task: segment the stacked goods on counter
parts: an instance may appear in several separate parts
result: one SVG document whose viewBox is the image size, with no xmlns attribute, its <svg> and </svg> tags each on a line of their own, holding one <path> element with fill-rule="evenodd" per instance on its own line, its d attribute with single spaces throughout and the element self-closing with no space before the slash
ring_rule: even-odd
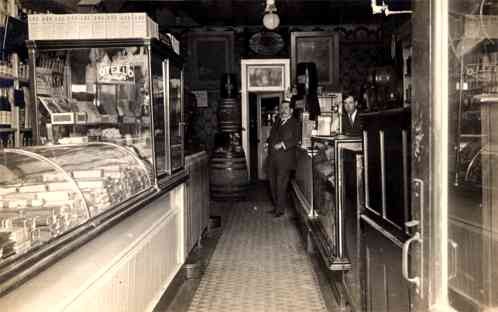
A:
<svg viewBox="0 0 498 312">
<path fill-rule="evenodd" d="M 84 144 L 80 146 L 52 147 L 38 147 L 31 150 L 55 160 L 65 172 L 55 170 L 47 164 L 25 158 L 11 152 L 5 152 L 5 156 L 13 167 L 0 166 L 0 202 L 0 263 L 14 255 L 18 255 L 68 232 L 92 218 L 121 204 L 151 186 L 151 169 L 134 158 L 133 154 L 113 144 Z"/>
<path fill-rule="evenodd" d="M 29 40 L 61 40 L 70 39 L 74 40 L 87 39 L 150 38 L 159 38 L 159 29 L 158 24 L 148 17 L 146 13 L 112 13 L 100 14 L 37 14 L 28 16 L 28 24 Z"/>
<path fill-rule="evenodd" d="M 81 198 L 69 182 L 64 181 L 63 174 L 45 173 L 22 183 L 9 185 L 3 185 L 0 189 L 0 257 L 4 258 L 13 253 L 22 253 L 33 247 L 65 232 L 87 219 L 88 215 L 84 208 Z"/>
</svg>

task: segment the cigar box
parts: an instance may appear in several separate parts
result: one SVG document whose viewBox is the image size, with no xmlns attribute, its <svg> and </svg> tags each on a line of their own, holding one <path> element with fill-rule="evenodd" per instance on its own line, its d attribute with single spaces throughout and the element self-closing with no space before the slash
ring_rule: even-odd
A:
<svg viewBox="0 0 498 312">
<path fill-rule="evenodd" d="M 92 38 L 90 39 L 105 39 L 106 37 L 106 18 L 104 14 L 92 14 L 91 16 L 92 34 Z"/>
<path fill-rule="evenodd" d="M 98 179 L 104 176 L 102 170 L 75 170 L 77 171 L 73 171 L 72 174 L 73 178 L 78 179 Z"/>
<path fill-rule="evenodd" d="M 80 16 L 76 19 L 76 23 L 78 23 L 78 38 L 81 39 L 91 39 L 93 35 L 93 30 L 91 22 L 93 21 L 91 14 L 77 14 Z"/>
<path fill-rule="evenodd" d="M 2 203 L 2 207 L 12 209 L 20 209 L 27 208 L 28 206 L 28 200 L 10 200 L 8 201 L 1 201 Z"/>
<path fill-rule="evenodd" d="M 36 14 L 36 15 L 32 14 L 28 15 L 28 36 L 29 40 L 36 40 L 41 39 L 42 35 L 40 27 L 41 19 L 41 15 Z"/>
<path fill-rule="evenodd" d="M 120 13 L 122 14 L 117 14 L 117 18 L 115 30 L 115 34 L 116 38 L 129 38 L 133 36 L 133 18 L 132 13 Z"/>
<path fill-rule="evenodd" d="M 36 199 L 37 193 L 13 193 L 5 195 L 4 194 L 3 199 L 4 201 L 19 200 L 31 200 Z"/>
<path fill-rule="evenodd" d="M 41 14 L 40 16 L 39 29 L 39 35 L 41 35 L 37 38 L 38 40 L 45 39 L 52 39 L 52 36 L 54 32 L 54 14 Z"/>
<path fill-rule="evenodd" d="M 64 27 L 65 31 L 63 30 L 64 33 L 62 37 L 64 39 L 79 39 L 79 28 L 81 24 L 80 23 L 80 18 L 82 14 L 64 14 L 65 17 L 64 22 Z"/>
<path fill-rule="evenodd" d="M 48 183 L 47 185 L 48 191 L 52 191 L 50 192 L 57 191 L 73 191 L 74 187 L 72 183 L 68 182 L 54 182 L 52 183 Z"/>
<path fill-rule="evenodd" d="M 40 199 L 32 199 L 34 200 L 29 200 L 28 203 L 29 204 L 31 208 L 40 208 L 44 205 L 44 201 Z"/>
<path fill-rule="evenodd" d="M 70 199 L 69 193 L 67 192 L 60 191 L 58 192 L 41 192 L 37 194 L 37 199 L 46 201 L 45 202 L 43 207 L 48 207 L 50 204 L 50 202 L 67 201 Z"/>
<path fill-rule="evenodd" d="M 108 39 L 112 39 L 119 38 L 119 30 L 117 29 L 118 21 L 118 16 L 119 14 L 112 13 L 109 13 L 105 14 L 105 26 L 106 34 L 105 38 Z"/>
<path fill-rule="evenodd" d="M 36 184 L 32 185 L 25 185 L 18 188 L 18 191 L 21 193 L 32 193 L 43 192 L 47 191 L 47 185 L 45 184 Z"/>
<path fill-rule="evenodd" d="M 75 207 L 75 201 L 73 200 L 60 200 L 56 201 L 48 201 L 44 204 L 44 208 L 49 209 L 51 210 L 53 214 L 58 215 L 72 211 Z"/>
<path fill-rule="evenodd" d="M 71 34 L 68 31 L 68 25 L 66 24 L 67 16 L 63 14 L 54 14 L 52 18 L 52 29 L 53 29 L 52 33 L 45 35 L 50 39 L 60 40 L 61 39 L 68 39 L 65 37 Z"/>
<path fill-rule="evenodd" d="M 66 180 L 63 174 L 55 172 L 56 173 L 44 173 L 42 177 L 43 182 L 59 182 L 64 181 Z"/>
<path fill-rule="evenodd" d="M 51 123 L 57 125 L 70 125 L 75 123 L 75 113 L 71 112 L 66 112 L 62 113 L 54 113 L 50 114 L 51 119 Z"/>
<path fill-rule="evenodd" d="M 133 37 L 147 37 L 147 15 L 144 13 L 132 13 L 133 27 Z"/>
<path fill-rule="evenodd" d="M 92 181 L 77 181 L 78 186 L 82 189 L 86 190 L 87 189 L 104 189 L 105 187 L 105 182 L 101 180 L 96 180 Z"/>
<path fill-rule="evenodd" d="M 87 113 L 85 112 L 75 112 L 75 123 L 78 124 L 86 124 L 88 119 L 87 117 Z"/>
<path fill-rule="evenodd" d="M 6 195 L 9 194 L 15 193 L 17 192 L 17 188 L 13 187 L 2 187 L 4 188 L 0 188 L 0 196 Z"/>
</svg>

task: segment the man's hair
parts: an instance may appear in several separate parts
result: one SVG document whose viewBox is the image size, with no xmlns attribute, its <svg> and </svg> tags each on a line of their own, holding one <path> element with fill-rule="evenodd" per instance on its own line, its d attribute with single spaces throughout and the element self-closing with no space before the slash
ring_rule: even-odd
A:
<svg viewBox="0 0 498 312">
<path fill-rule="evenodd" d="M 358 98 L 354 92 L 349 90 L 348 91 L 344 91 L 343 94 L 343 95 L 342 99 L 344 100 L 349 97 L 352 97 L 356 102 L 358 99 Z"/>
</svg>

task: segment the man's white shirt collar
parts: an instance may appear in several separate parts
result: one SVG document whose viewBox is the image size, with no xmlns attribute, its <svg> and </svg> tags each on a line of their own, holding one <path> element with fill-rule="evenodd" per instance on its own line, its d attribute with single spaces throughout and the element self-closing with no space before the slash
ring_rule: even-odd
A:
<svg viewBox="0 0 498 312">
<path fill-rule="evenodd" d="M 350 115 L 350 119 L 353 124 L 354 122 L 357 114 L 357 110 L 356 110 Z"/>
</svg>

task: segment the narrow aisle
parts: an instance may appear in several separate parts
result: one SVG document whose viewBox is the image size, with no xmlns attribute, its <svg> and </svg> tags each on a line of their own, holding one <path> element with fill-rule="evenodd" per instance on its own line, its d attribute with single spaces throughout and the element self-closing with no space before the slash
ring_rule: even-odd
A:
<svg viewBox="0 0 498 312">
<path fill-rule="evenodd" d="M 296 227 L 288 218 L 275 219 L 265 211 L 270 209 L 269 201 L 262 195 L 262 191 L 259 187 L 255 195 L 261 199 L 235 203 L 230 207 L 231 211 L 227 219 L 225 228 L 193 299 L 189 311 L 194 312 L 220 312 L 224 311 L 245 312 L 276 311 L 281 312 L 290 311 L 327 311 L 311 262 L 305 250 Z"/>
</svg>

